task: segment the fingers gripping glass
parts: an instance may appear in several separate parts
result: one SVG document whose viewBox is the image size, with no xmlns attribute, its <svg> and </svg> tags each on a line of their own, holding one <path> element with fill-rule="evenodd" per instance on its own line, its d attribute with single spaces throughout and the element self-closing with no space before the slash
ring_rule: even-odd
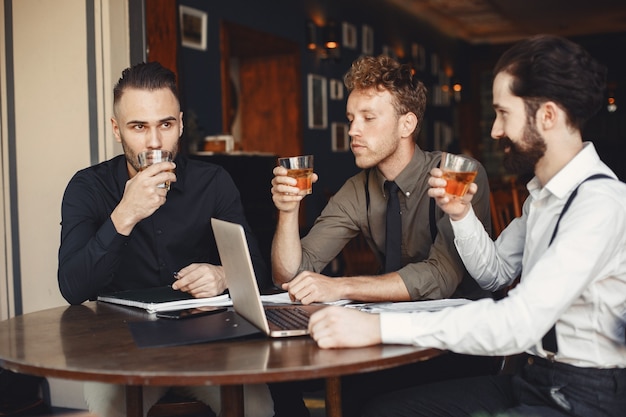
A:
<svg viewBox="0 0 626 417">
<path fill-rule="evenodd" d="M 314 155 L 305 155 L 303 156 L 299 156 L 279 158 L 278 161 L 279 166 L 285 167 L 288 170 L 287 175 L 298 180 L 296 185 L 300 190 L 299 195 L 312 194 L 313 156 Z"/>
<path fill-rule="evenodd" d="M 465 195 L 470 185 L 476 177 L 478 166 L 477 162 L 473 160 L 460 155 L 456 155 L 445 152 L 442 155 L 441 168 L 443 172 L 443 178 L 447 181 L 446 190 L 447 194 L 454 197 L 461 197 Z"/>
<path fill-rule="evenodd" d="M 149 166 L 153 164 L 166 161 L 171 162 L 172 160 L 172 153 L 168 151 L 159 149 L 157 150 L 150 150 L 141 152 L 138 156 L 138 161 L 142 171 Z M 159 188 L 164 188 L 170 191 L 170 181 L 158 185 Z"/>
</svg>

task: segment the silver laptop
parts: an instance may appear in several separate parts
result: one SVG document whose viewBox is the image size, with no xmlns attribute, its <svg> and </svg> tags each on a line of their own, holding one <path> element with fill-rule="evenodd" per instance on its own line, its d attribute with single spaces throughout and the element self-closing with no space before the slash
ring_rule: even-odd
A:
<svg viewBox="0 0 626 417">
<path fill-rule="evenodd" d="M 241 225 L 227 221 L 211 218 L 211 222 L 231 298 L 235 312 L 272 337 L 280 337 L 299 336 L 308 334 L 308 316 L 315 311 L 325 307 L 324 305 L 289 305 L 263 306 L 256 280 L 244 229 Z"/>
</svg>

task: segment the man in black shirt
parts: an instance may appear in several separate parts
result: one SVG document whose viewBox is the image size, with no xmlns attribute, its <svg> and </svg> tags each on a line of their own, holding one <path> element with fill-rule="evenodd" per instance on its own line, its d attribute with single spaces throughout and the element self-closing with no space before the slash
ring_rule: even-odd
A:
<svg viewBox="0 0 626 417">
<path fill-rule="evenodd" d="M 238 190 L 228 173 L 219 166 L 186 158 L 178 154 L 179 141 L 183 131 L 183 122 L 174 73 L 157 63 L 135 65 L 125 70 L 114 90 L 114 116 L 111 120 L 115 137 L 124 149 L 124 154 L 78 172 L 67 185 L 62 204 L 62 224 L 58 276 L 61 293 L 70 304 L 80 304 L 106 292 L 168 285 L 197 297 L 208 297 L 222 294 L 227 288 L 209 220 L 214 217 L 241 224 L 245 227 L 259 288 L 271 286 L 271 280 L 257 244 L 246 221 Z M 91 411 L 106 416 L 124 415 L 123 386 L 85 382 L 85 396 Z M 245 386 L 247 415 L 271 416 L 274 411 L 266 385 Z M 173 153 L 175 162 L 161 162 L 140 170 L 137 154 L 148 149 L 163 149 Z M 207 403 L 219 414 L 219 387 L 186 387 L 187 393 Z M 162 396 L 167 387 L 150 387 L 144 390 L 144 411 Z M 168 181 L 172 184 L 169 190 L 157 186 Z"/>
</svg>

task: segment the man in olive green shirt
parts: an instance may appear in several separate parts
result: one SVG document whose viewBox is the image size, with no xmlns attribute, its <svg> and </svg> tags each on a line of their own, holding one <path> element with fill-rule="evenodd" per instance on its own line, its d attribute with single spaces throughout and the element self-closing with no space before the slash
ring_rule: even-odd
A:
<svg viewBox="0 0 626 417">
<path fill-rule="evenodd" d="M 385 56 L 358 58 L 344 79 L 348 90 L 347 115 L 350 124 L 351 148 L 357 165 L 362 171 L 347 181 L 331 199 L 308 234 L 300 240 L 299 206 L 303 196 L 298 194 L 295 179 L 288 177 L 285 168 L 275 167 L 272 183 L 273 200 L 278 210 L 278 221 L 272 248 L 272 265 L 274 282 L 289 292 L 291 298 L 306 304 L 346 299 L 370 302 L 436 299 L 452 297 L 481 298 L 486 294 L 467 273 L 456 251 L 448 215 L 439 210 L 427 194 L 429 171 L 438 165 L 441 158 L 441 152 L 424 152 L 415 144 L 426 106 L 426 90 L 423 84 L 414 78 L 409 68 Z M 393 370 L 342 378 L 342 403 L 344 417 L 356 416 L 363 401 L 372 395 L 436 379 L 466 376 L 493 372 L 494 359 L 447 354 L 434 360 Z M 385 180 L 397 183 L 402 227 L 401 254 L 397 268 L 372 272 L 369 276 L 327 277 L 320 273 L 327 264 L 333 260 L 353 237 L 361 233 L 381 264 L 385 261 L 387 194 L 384 188 Z M 319 385 L 309 383 L 270 384 L 276 417 L 292 417 L 309 416 L 301 397 L 301 390 L 315 390 Z M 472 202 L 474 210 L 490 232 L 489 187 L 484 167 L 480 166 L 476 181 L 481 191 Z"/>
<path fill-rule="evenodd" d="M 331 199 L 308 234 L 301 241 L 298 220 L 299 203 L 304 196 L 298 194 L 294 179 L 286 176 L 286 169 L 276 166 L 272 183 L 273 200 L 279 211 L 277 227 L 272 246 L 272 268 L 275 283 L 288 290 L 292 298 L 305 304 L 346 299 L 370 302 L 383 301 L 403 301 L 455 297 L 480 298 L 486 295 L 467 273 L 454 247 L 452 230 L 447 215 L 434 206 L 427 194 L 429 171 L 440 162 L 441 152 L 424 152 L 415 143 L 426 105 L 426 90 L 422 83 L 414 79 L 409 69 L 384 56 L 376 58 L 366 57 L 355 62 L 344 80 L 350 93 L 347 104 L 347 114 L 350 125 L 351 147 L 357 165 L 364 170 L 348 180 Z M 387 202 L 383 184 L 386 180 L 395 181 L 400 189 L 399 196 L 402 219 L 402 242 L 401 265 L 398 269 L 380 274 L 373 270 L 371 275 L 333 278 L 319 274 L 336 256 L 351 239 L 361 232 L 382 266 L 385 258 L 385 221 Z M 491 227 L 489 205 L 489 186 L 484 168 L 479 163 L 479 172 L 475 181 L 482 191 L 473 201 L 474 210 L 489 231 Z M 369 74 L 386 74 L 375 80 Z"/>
</svg>

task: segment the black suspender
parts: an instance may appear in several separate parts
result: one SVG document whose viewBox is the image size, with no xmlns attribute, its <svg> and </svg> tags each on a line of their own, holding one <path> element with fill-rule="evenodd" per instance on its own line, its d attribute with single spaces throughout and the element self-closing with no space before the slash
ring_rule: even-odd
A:
<svg viewBox="0 0 626 417">
<path fill-rule="evenodd" d="M 561 219 L 568 209 L 576 195 L 581 184 L 589 180 L 593 180 L 603 178 L 612 178 L 605 174 L 595 174 L 582 181 L 574 190 L 570 195 L 563 208 L 560 214 L 556 224 L 548 246 L 551 245 L 557 233 Z M 553 358 L 558 352 L 558 348 L 555 325 L 554 325 L 542 339 L 542 345 L 544 350 L 549 353 L 549 358 Z"/>
</svg>

